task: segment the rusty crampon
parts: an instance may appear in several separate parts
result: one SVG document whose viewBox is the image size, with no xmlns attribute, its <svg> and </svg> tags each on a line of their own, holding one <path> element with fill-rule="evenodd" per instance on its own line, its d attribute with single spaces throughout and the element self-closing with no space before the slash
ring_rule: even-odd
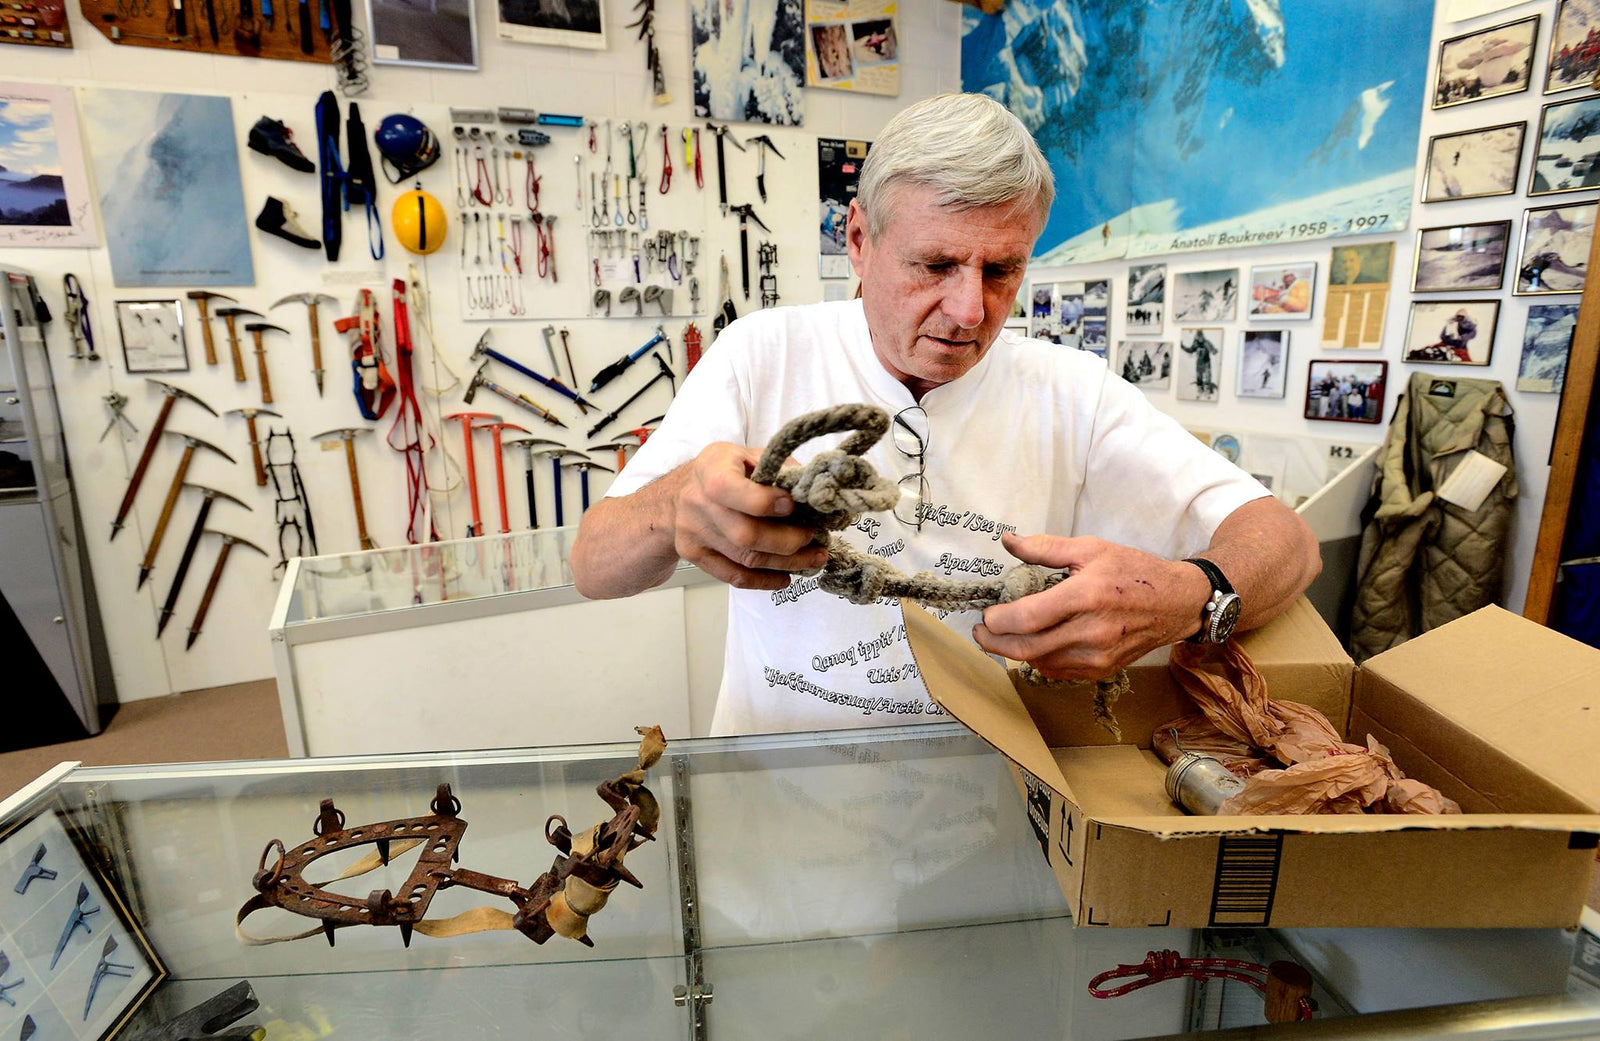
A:
<svg viewBox="0 0 1600 1041">
<path fill-rule="evenodd" d="M 336 929 L 358 925 L 397 926 L 407 947 L 415 930 L 441 938 L 494 929 L 515 929 L 541 945 L 557 933 L 592 947 L 587 931 L 588 918 L 601 909 L 620 881 L 644 888 L 623 862 L 628 853 L 654 838 L 660 821 L 660 804 L 644 784 L 645 772 L 659 760 L 667 744 L 658 727 L 642 728 L 638 768 L 599 784 L 596 790 L 615 815 L 574 836 L 561 815 L 550 815 L 545 824 L 545 838 L 559 851 L 551 867 L 525 888 L 515 881 L 459 867 L 459 846 L 467 826 L 449 784 L 440 784 L 427 815 L 350 827 L 331 799 L 322 800 L 312 840 L 291 849 L 275 838 L 266 845 L 253 884 L 258 893 L 242 906 L 236 918 L 240 938 L 251 944 L 299 939 L 322 932 L 332 946 Z M 374 890 L 364 899 L 330 891 L 326 885 L 385 866 L 392 858 L 419 846 L 421 853 L 400 890 Z M 428 906 L 438 890 L 461 887 L 508 898 L 515 906 L 515 914 L 481 907 L 440 921 L 427 919 Z M 252 912 L 271 906 L 320 921 L 320 927 L 290 936 L 257 939 L 242 932 L 242 923 Z M 327 884 L 306 881 L 305 872 L 316 860 L 366 844 L 375 849 Z"/>
</svg>

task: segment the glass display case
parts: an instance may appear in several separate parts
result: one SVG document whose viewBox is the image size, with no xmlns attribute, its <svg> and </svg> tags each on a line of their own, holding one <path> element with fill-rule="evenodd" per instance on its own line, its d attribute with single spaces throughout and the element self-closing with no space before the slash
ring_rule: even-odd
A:
<svg viewBox="0 0 1600 1041">
<path fill-rule="evenodd" d="M 0 1037 L 17 1038 L 27 1019 L 66 1023 L 65 1037 L 89 1037 L 142 996 L 121 1036 L 136 1037 L 172 1016 L 247 980 L 261 1007 L 239 1022 L 264 1026 L 267 1041 L 329 1037 L 830 1038 L 1133 1037 L 1263 1023 L 1261 999 L 1248 989 L 1172 980 L 1099 1001 L 1086 988 L 1097 975 L 1161 950 L 1253 960 L 1290 956 L 1312 972 L 1318 1017 L 1360 1024 L 1357 1014 L 1492 999 L 1536 1025 L 1525 1037 L 1564 1037 L 1552 1023 L 1600 1031 L 1600 1006 L 1568 970 L 1583 934 L 1564 930 L 1207 932 L 1167 929 L 1117 930 L 1075 926 L 1035 841 L 1006 762 L 963 728 L 949 724 L 887 730 L 674 741 L 646 777 L 662 808 L 657 838 L 628 855 L 626 865 L 643 887 L 619 886 L 587 924 L 592 949 L 558 935 L 541 944 L 508 927 L 432 936 L 420 924 L 407 946 L 396 926 L 343 926 L 330 947 L 316 921 L 270 907 L 235 925 L 258 871 L 275 863 L 274 838 L 291 850 L 314 847 L 322 799 L 332 799 L 347 833 L 381 822 L 427 816 L 439 785 L 448 783 L 466 823 L 451 868 L 530 884 L 555 858 L 546 819 L 558 814 L 574 833 L 612 817 L 595 786 L 637 765 L 637 743 L 432 755 L 58 770 L 0 807 L 0 922 L 15 935 L 13 886 L 33 863 L 56 871 L 29 891 L 53 914 L 31 942 L 5 941 Z M 73 905 L 65 849 L 36 858 L 33 831 L 56 820 L 77 830 L 86 862 L 103 877 L 105 900 L 126 904 L 128 940 L 113 959 L 131 972 L 109 976 L 81 1019 L 83 968 L 104 960 L 100 936 L 121 927 L 106 914 L 70 939 L 58 970 L 43 964 Z M 306 870 L 308 880 L 360 902 L 381 888 L 400 893 L 421 852 L 393 845 L 387 867 L 343 849 Z M 423 921 L 506 922 L 509 901 L 459 885 L 433 893 Z M 149 940 L 148 972 L 132 936 Z"/>
<path fill-rule="evenodd" d="M 343 755 L 402 749 L 419 751 L 593 742 L 627 730 L 638 711 L 660 722 L 671 734 L 705 733 L 720 678 L 728 592 L 696 568 L 683 563 L 664 584 L 626 602 L 587 602 L 573 585 L 568 558 L 577 527 L 565 527 L 291 560 L 269 627 L 290 755 Z M 435 711 L 437 690 L 451 690 L 452 711 L 442 719 Z M 586 691 L 584 712 L 570 712 L 570 691 Z M 527 713 L 507 712 L 508 693 L 530 706 Z"/>
</svg>

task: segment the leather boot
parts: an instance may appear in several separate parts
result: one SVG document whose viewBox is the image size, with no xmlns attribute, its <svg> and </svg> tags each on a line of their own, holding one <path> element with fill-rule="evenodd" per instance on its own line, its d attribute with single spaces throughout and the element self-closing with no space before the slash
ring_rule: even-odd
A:
<svg viewBox="0 0 1600 1041">
<path fill-rule="evenodd" d="M 248 136 L 248 145 L 252 150 L 277 159 L 296 171 L 310 173 L 315 172 L 315 166 L 293 142 L 293 134 L 285 124 L 268 116 L 262 116 L 252 127 Z"/>
<path fill-rule="evenodd" d="M 296 214 L 280 199 L 269 196 L 255 222 L 256 227 L 262 231 L 308 249 L 320 249 L 322 244 L 319 240 L 311 237 L 295 221 Z"/>
</svg>

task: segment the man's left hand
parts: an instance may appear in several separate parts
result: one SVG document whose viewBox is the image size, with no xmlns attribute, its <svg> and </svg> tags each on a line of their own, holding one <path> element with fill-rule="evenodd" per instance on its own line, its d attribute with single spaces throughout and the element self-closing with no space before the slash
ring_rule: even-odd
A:
<svg viewBox="0 0 1600 1041">
<path fill-rule="evenodd" d="M 1010 603 L 988 607 L 972 635 L 986 651 L 1030 664 L 1051 679 L 1103 679 L 1135 661 L 1151 650 L 1181 640 L 1197 631 L 1211 587 L 1204 573 L 1193 564 L 1165 560 L 1132 548 L 1093 537 L 1019 536 L 1006 534 L 1001 542 L 1020 561 L 1071 570 L 1070 577 L 1049 589 Z"/>
</svg>

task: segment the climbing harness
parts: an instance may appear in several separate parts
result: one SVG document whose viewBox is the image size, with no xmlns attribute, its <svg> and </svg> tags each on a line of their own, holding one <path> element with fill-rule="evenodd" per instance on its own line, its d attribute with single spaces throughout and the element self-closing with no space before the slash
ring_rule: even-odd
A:
<svg viewBox="0 0 1600 1041">
<path fill-rule="evenodd" d="M 423 442 L 426 435 L 420 406 L 415 393 L 413 374 L 413 346 L 410 330 L 405 281 L 397 278 L 392 281 L 392 301 L 398 395 L 398 406 L 394 422 L 386 438 L 389 447 L 403 455 L 405 460 L 408 512 L 407 541 L 413 545 L 421 541 L 438 541 L 438 535 L 431 524 L 426 471 L 424 457 L 432 442 L 425 448 Z"/>
<path fill-rule="evenodd" d="M 380 419 L 396 396 L 396 385 L 381 354 L 381 334 L 375 298 L 369 289 L 360 289 L 357 298 L 357 314 L 339 319 L 334 324 L 336 331 L 350 335 L 353 392 L 363 418 L 373 420 Z"/>
</svg>

